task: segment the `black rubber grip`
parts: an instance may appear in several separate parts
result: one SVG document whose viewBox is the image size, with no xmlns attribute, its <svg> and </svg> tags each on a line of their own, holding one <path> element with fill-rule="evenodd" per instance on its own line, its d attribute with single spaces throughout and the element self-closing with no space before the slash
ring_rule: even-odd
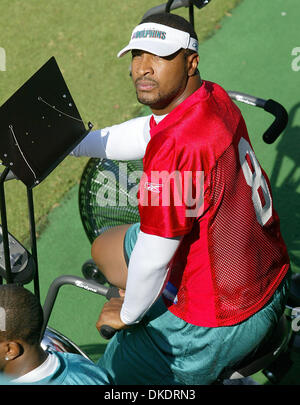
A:
<svg viewBox="0 0 300 405">
<path fill-rule="evenodd" d="M 275 120 L 271 125 L 265 132 L 263 136 L 263 139 L 266 143 L 271 144 L 276 140 L 286 127 L 288 122 L 288 114 L 286 110 L 282 105 L 275 101 L 269 98 L 266 102 L 263 107 L 265 111 L 270 113 L 275 116 Z"/>
<path fill-rule="evenodd" d="M 108 290 L 106 294 L 107 301 L 108 300 L 110 300 L 112 298 L 118 298 L 120 297 L 119 292 L 119 288 L 112 286 L 108 289 Z"/>
<path fill-rule="evenodd" d="M 116 332 L 116 330 L 110 326 L 106 325 L 103 325 L 100 329 L 100 334 L 103 338 L 108 340 L 112 338 Z"/>
</svg>

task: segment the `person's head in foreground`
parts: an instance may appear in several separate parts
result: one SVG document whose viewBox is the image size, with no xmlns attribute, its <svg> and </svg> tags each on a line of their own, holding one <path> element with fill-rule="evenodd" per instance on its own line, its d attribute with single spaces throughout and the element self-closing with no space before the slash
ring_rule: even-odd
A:
<svg viewBox="0 0 300 405">
<path fill-rule="evenodd" d="M 117 54 L 121 57 L 131 50 L 132 56 L 131 72 L 133 81 L 135 86 L 138 100 L 142 103 L 149 106 L 155 114 L 160 115 L 166 114 L 178 105 L 186 98 L 201 86 L 201 80 L 198 69 L 199 56 L 198 53 L 198 41 L 197 36 L 192 25 L 182 17 L 169 13 L 163 13 L 150 16 L 146 18 L 133 30 L 129 44 Z"/>
<path fill-rule="evenodd" d="M 5 285 L 0 285 L 0 372 L 17 377 L 25 374 L 37 367 L 48 357 L 40 345 L 40 336 L 43 323 L 43 314 L 41 306 L 36 296 L 26 289 L 20 286 L 13 284 L 7 284 Z"/>
</svg>

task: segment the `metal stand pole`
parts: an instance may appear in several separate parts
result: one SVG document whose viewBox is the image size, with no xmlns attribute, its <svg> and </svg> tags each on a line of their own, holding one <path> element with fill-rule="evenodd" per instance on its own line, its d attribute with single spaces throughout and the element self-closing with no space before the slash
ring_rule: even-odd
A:
<svg viewBox="0 0 300 405">
<path fill-rule="evenodd" d="M 165 12 L 169 13 L 171 9 L 171 6 L 174 0 L 168 0 L 168 1 L 166 5 Z"/>
<path fill-rule="evenodd" d="M 34 284 L 34 290 L 35 294 L 40 301 L 40 291 L 39 282 L 38 263 L 37 246 L 36 237 L 36 230 L 35 226 L 34 209 L 33 194 L 32 189 L 31 189 L 27 187 L 27 197 L 28 203 L 29 221 L 30 227 L 31 247 L 31 251 L 33 259 L 35 263 Z"/>
<path fill-rule="evenodd" d="M 189 18 L 190 22 L 194 28 L 194 7 L 192 3 L 193 2 L 190 2 L 189 9 Z"/>
<path fill-rule="evenodd" d="M 7 219 L 6 207 L 5 198 L 4 183 L 7 175 L 10 169 L 6 167 L 2 173 L 0 177 L 0 203 L 1 219 L 2 231 L 3 245 L 5 262 L 6 278 L 7 283 L 11 283 L 13 282 L 11 269 L 10 256 L 10 252 L 8 236 Z"/>
</svg>

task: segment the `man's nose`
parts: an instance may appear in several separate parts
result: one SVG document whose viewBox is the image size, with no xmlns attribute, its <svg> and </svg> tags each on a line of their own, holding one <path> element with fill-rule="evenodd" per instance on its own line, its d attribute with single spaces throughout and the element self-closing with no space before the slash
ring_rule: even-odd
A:
<svg viewBox="0 0 300 405">
<path fill-rule="evenodd" d="M 153 55 L 145 52 L 141 54 L 139 58 L 139 62 L 137 67 L 137 71 L 139 74 L 144 76 L 148 74 L 152 74 L 154 73 L 153 64 Z"/>
</svg>

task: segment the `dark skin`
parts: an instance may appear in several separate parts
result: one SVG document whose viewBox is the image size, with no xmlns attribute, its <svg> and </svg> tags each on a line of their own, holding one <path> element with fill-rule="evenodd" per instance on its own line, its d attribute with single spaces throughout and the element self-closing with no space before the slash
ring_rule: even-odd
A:
<svg viewBox="0 0 300 405">
<path fill-rule="evenodd" d="M 136 89 L 137 98 L 141 103 L 149 106 L 155 115 L 164 115 L 170 112 L 192 94 L 201 87 L 202 83 L 199 73 L 197 73 L 197 69 L 199 61 L 199 55 L 196 53 L 187 54 L 186 50 L 181 50 L 168 57 L 160 57 L 145 51 L 133 50 L 131 67 L 132 79 Z M 117 330 L 123 329 L 129 327 L 120 320 L 120 313 L 124 299 L 124 292 L 126 285 L 128 270 L 123 255 L 123 242 L 126 231 L 130 225 L 123 225 L 106 232 L 97 238 L 92 247 L 92 257 L 109 282 L 121 289 L 121 298 L 113 298 L 104 304 L 102 311 L 96 324 L 98 331 L 102 325 L 108 325 Z M 110 248 L 114 245 L 114 249 Z"/>
<path fill-rule="evenodd" d="M 132 77 L 136 90 L 138 100 L 143 104 L 149 105 L 152 111 L 156 115 L 165 115 L 171 111 L 200 87 L 202 82 L 198 74 L 195 75 L 199 60 L 197 52 L 185 57 L 186 51 L 181 50 L 168 57 L 160 57 L 144 51 L 133 50 L 132 53 Z"/>
<path fill-rule="evenodd" d="M 36 368 L 42 364 L 46 360 L 47 356 L 45 352 L 41 347 L 39 343 L 35 345 L 29 345 L 24 341 L 19 339 L 13 340 L 5 340 L 3 339 L 0 343 L 0 372 L 17 377 L 22 376 Z"/>
</svg>

